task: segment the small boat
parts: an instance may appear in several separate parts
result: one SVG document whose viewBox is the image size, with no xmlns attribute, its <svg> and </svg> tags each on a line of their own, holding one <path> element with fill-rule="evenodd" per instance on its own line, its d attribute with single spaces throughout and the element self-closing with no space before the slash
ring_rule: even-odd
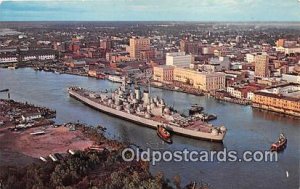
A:
<svg viewBox="0 0 300 189">
<path fill-rule="evenodd" d="M 193 104 L 189 110 L 189 115 L 193 115 L 199 113 L 201 113 L 202 112 L 204 108 L 198 105 L 199 104 L 194 104 L 194 106 Z"/>
<path fill-rule="evenodd" d="M 108 80 L 114 82 L 118 83 L 122 83 L 123 81 L 123 77 L 116 75 L 109 75 L 108 78 Z"/>
<path fill-rule="evenodd" d="M 17 67 L 15 66 L 9 66 L 8 69 L 13 70 L 17 69 Z"/>
<path fill-rule="evenodd" d="M 278 152 L 282 150 L 286 147 L 287 143 L 287 138 L 283 135 L 285 134 L 281 133 L 277 142 L 273 143 L 270 150 L 273 151 L 274 151 Z"/>
<path fill-rule="evenodd" d="M 158 125 L 157 128 L 157 134 L 161 139 L 167 143 L 171 144 L 172 142 L 171 135 L 169 131 L 167 131 L 167 130 L 164 126 L 160 125 Z"/>
</svg>

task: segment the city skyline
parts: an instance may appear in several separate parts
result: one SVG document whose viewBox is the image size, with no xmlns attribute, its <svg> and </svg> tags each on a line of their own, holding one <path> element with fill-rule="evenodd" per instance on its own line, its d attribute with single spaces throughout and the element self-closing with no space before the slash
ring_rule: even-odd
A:
<svg viewBox="0 0 300 189">
<path fill-rule="evenodd" d="M 271 3 L 266 1 L 260 0 L 203 0 L 200 2 L 196 0 L 185 1 L 181 0 L 175 2 L 170 0 L 165 0 L 161 1 L 157 0 L 148 1 L 144 0 L 102 0 L 98 1 L 84 0 L 69 1 L 57 0 L 34 0 L 30 1 L 24 0 L 0 0 L 0 21 L 230 21 L 234 22 L 239 21 L 245 22 L 250 21 L 300 21 L 300 3 L 296 0 L 282 1 L 284 0 L 275 0 Z"/>
</svg>

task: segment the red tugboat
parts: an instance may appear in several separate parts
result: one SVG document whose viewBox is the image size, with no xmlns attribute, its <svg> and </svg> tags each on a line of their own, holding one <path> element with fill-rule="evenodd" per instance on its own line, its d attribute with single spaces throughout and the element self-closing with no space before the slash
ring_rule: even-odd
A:
<svg viewBox="0 0 300 189">
<path fill-rule="evenodd" d="M 157 135 L 164 141 L 170 144 L 172 143 L 171 135 L 169 131 L 167 131 L 167 130 L 164 126 L 160 125 L 158 125 L 157 128 Z"/>
<path fill-rule="evenodd" d="M 277 142 L 272 144 L 271 149 L 269 150 L 274 151 L 276 151 L 277 152 L 282 150 L 286 147 L 287 143 L 287 138 L 283 135 L 285 134 L 281 133 Z"/>
</svg>

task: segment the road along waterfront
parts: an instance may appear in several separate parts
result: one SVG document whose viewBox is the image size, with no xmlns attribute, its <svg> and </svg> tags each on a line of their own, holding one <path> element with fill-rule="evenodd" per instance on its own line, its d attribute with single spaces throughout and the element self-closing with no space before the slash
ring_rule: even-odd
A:
<svg viewBox="0 0 300 189">
<path fill-rule="evenodd" d="M 152 172 L 164 171 L 167 177 L 171 179 L 176 175 L 181 175 L 182 181 L 184 183 L 191 180 L 202 180 L 209 183 L 215 188 L 299 188 L 299 163 L 300 151 L 299 147 L 300 129 L 300 121 L 269 112 L 259 111 L 248 106 L 244 106 L 216 101 L 215 99 L 207 97 L 199 97 L 192 95 L 152 88 L 152 95 L 156 95 L 166 100 L 166 103 L 173 106 L 181 112 L 187 113 L 188 109 L 191 105 L 196 103 L 204 106 L 206 112 L 213 113 L 218 115 L 218 119 L 212 122 L 213 124 L 224 125 L 228 128 L 228 132 L 223 144 L 213 143 L 186 138 L 178 136 L 174 136 L 174 144 L 170 145 L 163 143 L 156 135 L 155 131 L 144 127 L 139 127 L 132 123 L 115 118 L 92 109 L 77 101 L 69 97 L 67 90 L 70 86 L 78 86 L 94 90 L 104 90 L 107 88 L 116 89 L 119 85 L 106 81 L 90 78 L 63 74 L 59 75 L 45 72 L 36 72 L 31 69 L 22 69 L 12 70 L 0 69 L 0 89 L 10 88 L 11 99 L 26 102 L 27 101 L 34 104 L 51 108 L 57 110 L 57 116 L 56 120 L 60 123 L 80 120 L 78 121 L 96 125 L 100 124 L 107 128 L 108 136 L 122 141 L 135 143 L 142 148 L 150 148 L 154 150 L 168 150 L 172 151 L 185 149 L 194 150 L 207 150 L 222 151 L 225 147 L 229 150 L 233 150 L 237 151 L 241 154 L 247 150 L 267 150 L 270 146 L 277 138 L 280 132 L 284 132 L 288 139 L 288 146 L 283 153 L 278 154 L 278 162 L 159 162 L 151 168 Z M 0 98 L 6 98 L 7 94 L 1 93 Z M 289 178 L 286 177 L 286 171 L 289 171 Z"/>
</svg>

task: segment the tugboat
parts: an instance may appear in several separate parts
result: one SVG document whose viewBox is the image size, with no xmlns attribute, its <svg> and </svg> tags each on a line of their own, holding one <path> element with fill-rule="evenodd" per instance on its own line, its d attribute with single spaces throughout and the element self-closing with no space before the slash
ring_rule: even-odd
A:
<svg viewBox="0 0 300 189">
<path fill-rule="evenodd" d="M 171 135 L 169 131 L 167 131 L 167 130 L 164 126 L 160 125 L 158 125 L 157 128 L 157 134 L 161 139 L 167 143 L 171 144 L 172 142 Z"/>
<path fill-rule="evenodd" d="M 273 152 L 274 151 L 278 152 L 282 150 L 286 147 L 287 143 L 287 138 L 283 135 L 285 134 L 281 133 L 277 142 L 272 144 L 271 149 L 269 149 Z"/>
</svg>

